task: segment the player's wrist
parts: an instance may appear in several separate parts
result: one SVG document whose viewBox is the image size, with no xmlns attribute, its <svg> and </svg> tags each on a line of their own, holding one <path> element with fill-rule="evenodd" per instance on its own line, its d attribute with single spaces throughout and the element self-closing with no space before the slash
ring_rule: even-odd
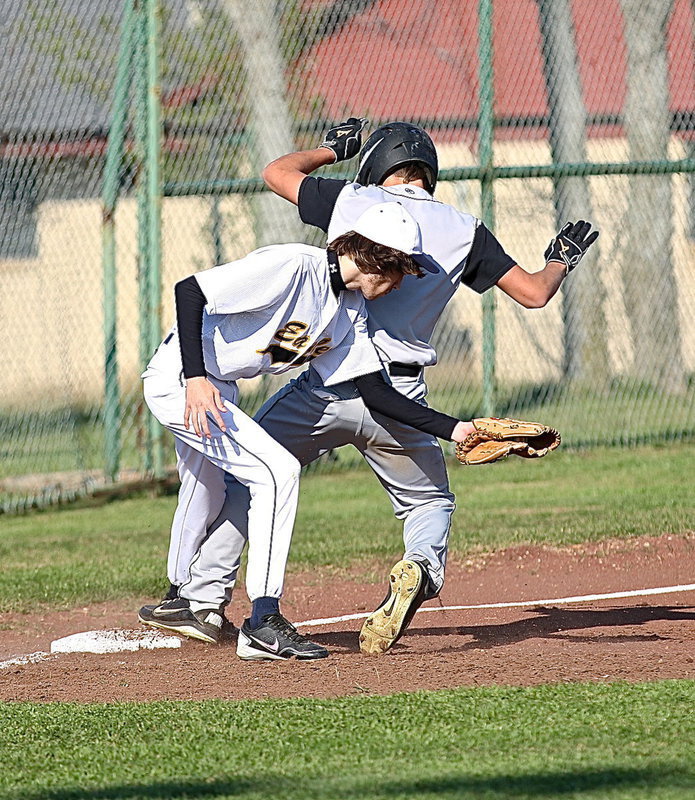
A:
<svg viewBox="0 0 695 800">
<path fill-rule="evenodd" d="M 454 428 L 452 435 L 452 441 L 457 442 L 463 442 L 469 435 L 475 431 L 475 425 L 471 422 L 459 421 Z"/>
<path fill-rule="evenodd" d="M 565 262 L 558 258 L 551 258 L 546 261 L 546 268 L 550 268 L 558 271 L 565 277 L 568 273 L 568 268 Z"/>
<path fill-rule="evenodd" d="M 331 158 L 327 158 L 323 160 L 322 166 L 325 165 L 333 164 L 338 162 L 338 155 L 332 148 L 324 144 L 320 144 L 316 151 L 321 151 L 321 155 L 325 156 L 330 153 Z"/>
</svg>

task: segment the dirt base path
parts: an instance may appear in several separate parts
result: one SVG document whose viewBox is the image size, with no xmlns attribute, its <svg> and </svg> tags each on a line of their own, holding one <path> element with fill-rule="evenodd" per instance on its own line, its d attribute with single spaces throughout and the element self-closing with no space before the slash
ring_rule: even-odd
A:
<svg viewBox="0 0 695 800">
<path fill-rule="evenodd" d="M 442 597 L 425 605 L 438 610 L 418 613 L 404 638 L 384 657 L 366 657 L 359 654 L 357 636 L 362 620 L 352 620 L 304 630 L 330 649 L 332 655 L 322 661 L 244 663 L 235 656 L 235 644 L 213 646 L 185 639 L 179 648 L 103 654 L 62 653 L 39 661 L 6 665 L 10 658 L 48 650 L 52 640 L 85 630 L 136 629 L 137 603 L 127 607 L 100 606 L 47 614 L 4 617 L 0 636 L 0 700 L 107 702 L 185 699 L 291 697 L 325 697 L 470 686 L 519 685 L 581 681 L 643 681 L 678 678 L 695 679 L 695 591 L 686 591 L 566 604 L 534 601 L 695 584 L 695 534 L 613 541 L 559 549 L 543 547 L 510 548 L 463 562 L 450 562 Z M 294 574 L 290 577 L 282 611 L 295 622 L 371 611 L 382 599 L 389 565 L 384 564 L 384 581 L 374 584 L 328 576 Z M 502 603 L 525 602 L 523 607 L 440 610 L 442 606 Z M 231 619 L 238 625 L 247 603 L 238 602 Z"/>
</svg>

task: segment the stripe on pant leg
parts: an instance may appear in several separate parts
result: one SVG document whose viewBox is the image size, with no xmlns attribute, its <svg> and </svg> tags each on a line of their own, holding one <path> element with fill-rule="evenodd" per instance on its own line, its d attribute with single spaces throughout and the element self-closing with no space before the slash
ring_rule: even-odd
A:
<svg viewBox="0 0 695 800">
<path fill-rule="evenodd" d="M 272 481 L 273 491 L 273 500 L 272 519 L 269 543 L 268 558 L 264 586 L 265 588 L 264 595 L 267 595 L 270 569 L 271 565 L 277 502 L 278 489 L 274 474 L 271 468 L 261 457 L 249 450 L 237 440 L 233 438 L 229 432 L 220 432 L 225 435 L 237 446 L 246 453 L 254 458 L 268 470 Z"/>
</svg>

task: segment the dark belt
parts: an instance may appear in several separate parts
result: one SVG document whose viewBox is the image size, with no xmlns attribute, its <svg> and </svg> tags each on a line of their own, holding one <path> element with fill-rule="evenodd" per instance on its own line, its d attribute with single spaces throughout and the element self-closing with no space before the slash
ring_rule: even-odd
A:
<svg viewBox="0 0 695 800">
<path fill-rule="evenodd" d="M 396 376 L 419 377 L 423 368 L 421 365 L 400 363 L 401 362 L 390 362 L 388 366 L 389 375 Z"/>
</svg>

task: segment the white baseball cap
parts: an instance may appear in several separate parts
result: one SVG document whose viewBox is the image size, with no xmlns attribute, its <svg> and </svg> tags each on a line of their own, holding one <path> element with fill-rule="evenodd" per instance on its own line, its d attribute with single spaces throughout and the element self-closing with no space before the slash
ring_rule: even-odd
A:
<svg viewBox="0 0 695 800">
<path fill-rule="evenodd" d="M 396 201 L 390 201 L 375 204 L 371 206 L 359 216 L 351 229 L 376 243 L 381 244 L 411 255 L 422 255 L 421 235 L 419 225 L 405 207 Z"/>
</svg>

